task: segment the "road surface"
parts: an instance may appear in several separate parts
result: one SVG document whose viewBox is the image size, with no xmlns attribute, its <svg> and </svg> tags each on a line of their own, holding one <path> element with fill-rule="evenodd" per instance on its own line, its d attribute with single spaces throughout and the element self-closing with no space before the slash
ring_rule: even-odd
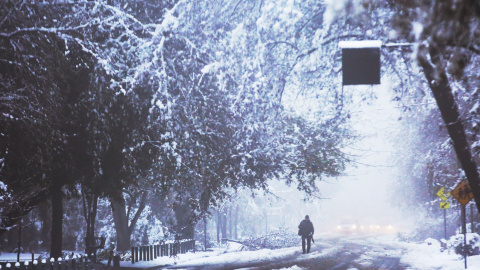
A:
<svg viewBox="0 0 480 270">
<path fill-rule="evenodd" d="M 260 270 L 289 268 L 295 266 L 305 269 L 320 270 L 326 269 L 337 270 L 357 269 L 362 270 L 399 270 L 406 269 L 407 266 L 401 264 L 400 259 L 403 252 L 401 248 L 386 244 L 380 244 L 367 241 L 369 236 L 338 236 L 318 241 L 313 245 L 310 254 L 302 254 L 301 247 L 295 253 L 280 260 L 265 258 L 264 259 L 250 262 L 229 262 L 224 264 L 219 263 L 204 265 L 190 265 L 186 264 L 159 269 L 217 270 L 241 269 Z"/>
</svg>

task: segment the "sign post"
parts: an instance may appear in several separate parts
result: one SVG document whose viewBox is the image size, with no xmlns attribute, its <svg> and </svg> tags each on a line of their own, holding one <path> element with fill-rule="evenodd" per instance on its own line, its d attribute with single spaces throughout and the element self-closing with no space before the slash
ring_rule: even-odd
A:
<svg viewBox="0 0 480 270">
<path fill-rule="evenodd" d="M 443 212 L 444 216 L 444 239 L 447 240 L 447 234 L 446 215 L 446 209 L 449 209 L 449 202 L 446 201 L 450 195 L 450 192 L 445 193 L 445 188 L 443 187 L 435 194 L 442 200 L 440 203 L 440 208 L 444 210 Z"/>
<path fill-rule="evenodd" d="M 461 210 L 462 216 L 462 232 L 464 235 L 464 244 L 463 248 L 465 264 L 465 269 L 467 269 L 467 256 L 466 235 L 466 204 L 467 204 L 471 201 L 473 197 L 473 193 L 467 181 L 461 181 L 455 188 L 452 192 L 452 194 L 462 206 Z"/>
</svg>

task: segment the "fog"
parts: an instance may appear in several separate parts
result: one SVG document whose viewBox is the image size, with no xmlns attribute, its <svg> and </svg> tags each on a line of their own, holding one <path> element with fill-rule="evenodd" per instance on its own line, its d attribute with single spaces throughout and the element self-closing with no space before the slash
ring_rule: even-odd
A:
<svg viewBox="0 0 480 270">
<path fill-rule="evenodd" d="M 335 179 L 323 179 L 319 184 L 322 199 L 314 199 L 307 202 L 303 201 L 304 194 L 293 187 L 288 187 L 280 182 L 271 182 L 271 188 L 273 193 L 282 199 L 278 202 L 273 204 L 271 208 L 275 208 L 268 217 L 268 228 L 274 228 L 280 226 L 285 226 L 294 230 L 301 220 L 308 214 L 318 232 L 330 233 L 335 231 L 338 224 L 344 220 L 352 220 L 358 224 L 366 227 L 375 224 L 388 224 L 394 227 L 391 232 L 408 230 L 412 223 L 410 219 L 411 213 L 400 212 L 399 207 L 393 203 L 392 198 L 402 194 L 396 194 L 393 185 L 397 179 L 399 172 L 393 159 L 395 148 L 392 141 L 399 137 L 394 134 L 400 129 L 398 105 L 391 101 L 392 93 L 387 82 L 379 86 L 367 87 L 350 87 L 343 90 L 348 91 L 359 91 L 357 99 L 361 100 L 364 95 L 371 95 L 375 98 L 365 101 L 354 102 L 354 108 L 351 115 L 352 128 L 359 136 L 352 145 L 343 150 L 354 158 L 354 162 L 348 165 L 343 175 Z M 295 108 L 307 109 L 313 103 L 307 98 L 302 99 L 297 96 L 293 102 Z"/>
</svg>

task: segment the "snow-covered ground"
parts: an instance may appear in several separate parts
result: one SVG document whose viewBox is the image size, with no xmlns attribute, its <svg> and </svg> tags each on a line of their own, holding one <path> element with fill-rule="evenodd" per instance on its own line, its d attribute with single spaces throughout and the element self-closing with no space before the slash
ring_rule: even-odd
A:
<svg viewBox="0 0 480 270">
<path fill-rule="evenodd" d="M 191 266 L 224 265 L 230 265 L 248 263 L 261 263 L 267 260 L 272 261 L 280 261 L 299 256 L 304 256 L 305 259 L 329 257 L 335 256 L 340 250 L 349 244 L 353 244 L 363 247 L 364 251 L 362 255 L 354 260 L 358 265 L 367 268 L 373 265 L 374 261 L 379 258 L 386 257 L 393 257 L 400 258 L 400 264 L 409 267 L 406 269 L 437 270 L 456 270 L 464 269 L 464 262 L 462 257 L 454 253 L 453 250 L 441 252 L 439 241 L 427 241 L 423 243 L 414 243 L 400 242 L 396 240 L 394 235 L 385 235 L 368 237 L 362 236 L 358 236 L 337 238 L 338 245 L 332 245 L 332 238 L 325 239 L 325 243 L 321 242 L 320 238 L 316 241 L 324 247 L 318 251 L 316 250 L 309 254 L 299 255 L 301 247 L 293 247 L 274 250 L 266 249 L 255 251 L 239 251 L 239 244 L 231 243 L 227 248 L 206 252 L 200 252 L 181 254 L 177 258 L 163 257 L 147 262 L 138 262 L 134 264 L 130 262 L 121 262 L 122 267 L 148 268 L 157 267 L 165 267 L 175 265 L 178 269 L 187 268 Z M 480 256 L 472 256 L 467 258 L 468 269 L 473 269 L 480 270 Z M 16 260 L 16 254 L 12 253 L 1 253 L 0 260 Z M 305 268 L 296 265 L 286 268 L 276 268 L 284 270 L 296 270 Z M 27 259 L 31 258 L 31 254 L 23 254 L 21 259 Z"/>
<path fill-rule="evenodd" d="M 400 242 L 396 240 L 394 235 L 382 235 L 384 236 L 366 237 L 347 237 L 341 240 L 344 243 L 351 242 L 365 247 L 366 251 L 355 262 L 366 268 L 372 265 L 375 259 L 381 257 L 399 257 L 401 265 L 408 265 L 407 269 L 432 270 L 456 270 L 464 269 L 464 262 L 462 257 L 454 253 L 453 250 L 440 252 L 440 244 L 436 241 L 429 241 L 422 243 L 414 243 Z M 212 252 L 200 252 L 184 254 L 179 255 L 178 258 L 159 258 L 153 261 L 147 262 L 138 262 L 133 265 L 129 262 L 122 262 L 122 266 L 129 267 L 149 268 L 155 266 L 175 265 L 178 267 L 201 266 L 213 264 L 217 265 L 222 264 L 227 265 L 251 262 L 252 263 L 260 263 L 266 258 L 277 261 L 294 256 L 299 253 L 302 247 L 297 247 L 274 250 L 265 249 L 256 251 L 238 251 L 238 246 L 231 244 L 228 249 L 219 249 Z M 303 255 L 309 258 L 334 256 L 339 250 L 341 246 L 333 246 L 320 250 L 322 251 Z M 480 256 L 472 256 L 467 258 L 468 269 L 473 269 L 480 270 Z M 286 268 L 279 268 L 291 270 L 304 269 L 297 266 Z"/>
<path fill-rule="evenodd" d="M 396 240 L 394 235 L 387 235 L 379 237 L 354 239 L 350 241 L 372 248 L 359 258 L 360 265 L 368 266 L 374 257 L 400 257 L 400 264 L 410 266 L 406 269 L 435 270 L 456 270 L 465 269 L 463 257 L 458 255 L 452 250 L 440 251 L 441 247 L 439 241 L 426 241 L 423 243 L 414 243 L 400 242 Z M 467 258 L 467 263 L 468 269 L 480 270 L 480 255 L 478 256 L 472 256 Z"/>
</svg>

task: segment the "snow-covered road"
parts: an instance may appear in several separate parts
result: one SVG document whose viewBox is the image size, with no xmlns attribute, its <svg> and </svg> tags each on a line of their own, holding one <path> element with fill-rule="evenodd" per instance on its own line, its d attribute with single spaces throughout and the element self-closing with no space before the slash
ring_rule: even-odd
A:
<svg viewBox="0 0 480 270">
<path fill-rule="evenodd" d="M 313 246 L 310 254 L 302 254 L 301 247 L 288 248 L 277 250 L 267 250 L 236 252 L 226 253 L 215 256 L 200 258 L 184 262 L 179 262 L 175 265 L 163 269 L 289 269 L 293 270 L 304 269 L 388 269 L 392 270 L 409 269 L 463 269 L 463 261 L 455 254 L 441 253 L 437 245 L 402 243 L 394 240 L 394 236 L 367 236 L 341 236 L 327 237 L 317 240 L 317 244 Z M 474 257 L 469 269 L 480 269 L 480 259 Z"/>
<path fill-rule="evenodd" d="M 464 269 L 464 262 L 461 256 L 456 255 L 453 251 L 447 251 L 441 252 L 439 243 L 433 239 L 422 243 L 399 242 L 394 235 L 324 235 L 315 237 L 316 242 L 312 247 L 311 254 L 302 254 L 300 246 L 273 250 L 267 249 L 252 251 L 237 251 L 232 245 L 229 250 L 219 249 L 212 252 L 201 252 L 182 254 L 177 258 L 162 257 L 150 262 L 140 262 L 133 265 L 128 262 L 122 262 L 122 267 L 129 267 L 155 269 L 187 269 L 191 270 L 204 269 L 212 270 L 217 269 L 270 269 L 293 270 L 316 269 L 372 270 L 383 269 L 398 270 L 402 269 L 417 270 L 459 270 Z M 473 256 L 468 258 L 468 269 L 480 270 L 480 256 Z"/>
</svg>

